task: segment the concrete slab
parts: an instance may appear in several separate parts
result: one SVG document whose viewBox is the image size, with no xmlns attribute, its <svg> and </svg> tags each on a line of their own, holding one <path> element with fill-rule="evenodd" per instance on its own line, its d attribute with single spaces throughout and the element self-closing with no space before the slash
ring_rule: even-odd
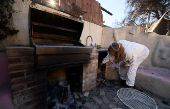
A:
<svg viewBox="0 0 170 109">
<path fill-rule="evenodd" d="M 164 70 L 152 67 L 139 67 L 137 71 L 136 81 L 135 82 L 135 86 L 140 89 L 143 89 L 152 93 L 158 96 L 168 100 L 169 102 L 170 100 L 170 95 L 169 97 L 170 93 L 170 71 L 168 70 Z"/>
</svg>

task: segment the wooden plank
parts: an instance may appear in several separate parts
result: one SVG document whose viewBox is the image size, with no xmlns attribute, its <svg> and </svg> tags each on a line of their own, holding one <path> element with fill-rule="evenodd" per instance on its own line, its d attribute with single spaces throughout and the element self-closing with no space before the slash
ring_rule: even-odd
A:
<svg viewBox="0 0 170 109">
<path fill-rule="evenodd" d="M 82 7 L 82 0 L 77 0 L 76 5 L 80 7 L 81 9 Z"/>
<path fill-rule="evenodd" d="M 39 53 L 39 55 L 46 54 L 65 54 L 80 53 L 88 53 L 92 52 L 92 47 L 77 46 L 49 46 L 51 45 L 47 46 L 36 45 L 36 52 L 37 56 Z"/>
<path fill-rule="evenodd" d="M 37 65 L 40 66 L 46 66 L 55 65 L 60 64 L 58 65 L 63 64 L 77 62 L 86 61 L 90 60 L 90 55 L 82 54 L 68 54 L 70 55 L 66 54 L 68 55 L 38 55 L 38 60 Z"/>
<path fill-rule="evenodd" d="M 68 5 L 71 5 L 71 0 L 66 0 L 67 4 L 66 2 L 66 10 L 70 12 L 71 11 L 71 7 Z"/>
<path fill-rule="evenodd" d="M 56 40 L 40 39 L 41 38 L 33 38 L 35 43 L 35 44 L 42 45 L 52 45 L 65 46 L 74 46 L 73 42 L 64 41 Z"/>
<path fill-rule="evenodd" d="M 102 24 L 103 24 L 103 15 L 101 10 L 101 6 L 100 4 L 99 11 L 99 23 Z"/>
<path fill-rule="evenodd" d="M 89 6 L 88 10 L 89 8 L 89 19 L 92 20 L 92 12 L 93 14 L 92 5 L 92 0 L 88 0 Z"/>
<path fill-rule="evenodd" d="M 87 0 L 84 0 L 82 3 L 83 7 L 83 11 L 84 9 L 87 13 L 84 14 L 83 17 L 88 18 L 88 4 Z"/>
<path fill-rule="evenodd" d="M 96 0 L 96 4 L 95 17 L 95 21 L 98 22 L 99 22 L 99 6 L 100 6 L 98 2 Z"/>
<path fill-rule="evenodd" d="M 66 0 L 60 0 L 60 7 L 65 10 L 66 10 Z"/>
<path fill-rule="evenodd" d="M 92 14 L 91 17 L 92 15 L 92 19 L 94 22 L 95 14 L 95 0 L 92 0 L 92 6 L 91 11 L 92 9 Z"/>
<path fill-rule="evenodd" d="M 61 35 L 49 34 L 44 33 L 34 32 L 34 37 L 41 37 L 50 38 L 63 39 L 72 40 L 76 40 L 76 37 L 66 36 Z"/>
<path fill-rule="evenodd" d="M 31 23 L 34 25 L 45 27 L 57 29 L 66 31 L 75 32 L 79 32 L 77 30 L 67 29 L 69 28 L 64 28 L 56 26 L 46 24 L 34 22 Z"/>
<path fill-rule="evenodd" d="M 102 6 L 101 9 L 112 16 L 113 14 L 104 8 Z"/>
<path fill-rule="evenodd" d="M 76 5 L 76 0 L 70 0 L 71 5 L 73 3 L 75 3 Z"/>
</svg>

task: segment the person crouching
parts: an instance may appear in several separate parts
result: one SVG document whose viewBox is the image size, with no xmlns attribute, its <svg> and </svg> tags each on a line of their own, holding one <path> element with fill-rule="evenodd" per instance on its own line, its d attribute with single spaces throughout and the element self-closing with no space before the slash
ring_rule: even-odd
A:
<svg viewBox="0 0 170 109">
<path fill-rule="evenodd" d="M 142 62 L 148 57 L 149 53 L 149 49 L 145 46 L 141 44 L 124 40 L 120 40 L 120 41 L 112 43 L 109 47 L 108 50 L 108 54 L 103 60 L 101 64 L 101 65 L 109 61 L 110 60 L 116 64 L 118 65 L 119 63 L 120 68 L 123 67 L 125 68 L 126 67 L 128 68 L 127 72 L 119 72 L 120 76 L 120 79 L 126 83 L 127 87 L 133 87 L 135 83 L 135 81 L 136 73 L 137 69 Z"/>
</svg>

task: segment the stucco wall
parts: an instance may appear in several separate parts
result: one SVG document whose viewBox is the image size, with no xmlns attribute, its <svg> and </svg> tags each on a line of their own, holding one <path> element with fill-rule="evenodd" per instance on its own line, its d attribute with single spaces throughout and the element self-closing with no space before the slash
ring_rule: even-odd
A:
<svg viewBox="0 0 170 109">
<path fill-rule="evenodd" d="M 170 69 L 170 63 L 169 59 L 170 61 L 170 37 L 169 37 L 165 35 L 160 35 L 154 32 L 148 33 L 144 33 L 142 27 L 138 26 L 136 27 L 128 27 L 116 28 L 117 34 L 118 32 L 117 36 L 113 36 L 119 38 L 119 40 L 126 40 L 139 43 L 144 45 L 149 48 L 150 52 L 148 57 L 145 59 L 141 65 L 148 66 L 154 66 L 163 68 L 167 68 Z M 161 43 L 162 47 L 162 48 L 159 47 L 158 43 Z"/>
<path fill-rule="evenodd" d="M 31 4 L 31 1 L 27 0 L 24 1 L 24 2 L 21 0 L 15 0 L 16 3 L 14 3 L 13 7 L 15 11 L 17 12 L 13 14 L 13 18 L 12 21 L 14 25 L 14 27 L 20 32 L 17 34 L 12 36 L 8 36 L 7 39 L 3 40 L 0 45 L 0 50 L 5 50 L 5 47 L 12 45 L 12 46 L 14 45 L 29 46 L 30 44 L 29 34 L 30 20 L 29 16 L 30 12 L 29 8 Z M 99 45 L 101 45 L 101 40 L 103 27 L 93 23 L 86 21 L 83 20 L 84 24 L 84 28 L 80 39 L 85 46 L 86 42 L 86 37 L 90 35 L 91 37 L 92 35 L 93 40 L 92 44 L 95 45 L 95 43 Z M 41 10 L 45 10 L 54 13 L 56 13 L 70 17 L 71 16 L 67 14 L 60 11 L 55 10 L 51 8 L 37 4 L 36 3 L 34 7 Z M 91 41 L 90 37 L 88 40 L 88 45 L 90 45 Z"/>
<path fill-rule="evenodd" d="M 30 1 L 26 1 L 24 2 L 21 0 L 15 0 L 15 3 L 13 4 L 13 8 L 16 12 L 13 15 L 12 23 L 17 30 L 19 30 L 19 33 L 15 35 L 11 36 L 8 36 L 7 39 L 3 40 L 0 45 L 0 48 L 1 50 L 7 46 L 12 45 L 27 45 L 31 44 L 29 42 L 29 7 Z"/>
<path fill-rule="evenodd" d="M 87 21 L 84 21 L 84 26 L 82 34 L 80 39 L 82 43 L 82 44 L 86 45 L 86 40 L 87 36 L 91 36 L 92 36 L 93 42 L 92 41 L 91 43 L 91 38 L 89 37 L 87 41 L 87 46 L 91 46 L 89 45 L 92 43 L 94 46 L 96 42 L 96 45 L 101 45 L 102 35 L 103 27 Z"/>
<path fill-rule="evenodd" d="M 109 27 L 104 27 L 103 30 L 102 38 L 101 45 L 102 48 L 108 48 L 110 44 L 114 42 L 115 41 L 114 38 L 113 33 L 113 29 Z"/>
</svg>

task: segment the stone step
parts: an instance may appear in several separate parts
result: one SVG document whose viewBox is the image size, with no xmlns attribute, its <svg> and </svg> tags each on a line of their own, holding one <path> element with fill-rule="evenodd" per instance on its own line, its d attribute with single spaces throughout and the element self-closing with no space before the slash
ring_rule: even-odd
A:
<svg viewBox="0 0 170 109">
<path fill-rule="evenodd" d="M 101 95 L 101 97 L 103 101 L 106 105 L 110 104 L 110 102 L 105 95 Z"/>
<path fill-rule="evenodd" d="M 83 94 L 79 93 L 78 94 L 80 98 L 84 98 Z"/>
<path fill-rule="evenodd" d="M 94 104 L 87 102 L 84 104 L 84 107 L 91 109 L 97 109 L 97 106 Z"/>
<path fill-rule="evenodd" d="M 73 92 L 74 98 L 75 99 L 79 99 L 79 97 L 77 93 L 75 92 Z"/>
<path fill-rule="evenodd" d="M 118 97 L 117 96 L 113 98 L 117 104 L 119 101 L 120 101 Z"/>
<path fill-rule="evenodd" d="M 101 101 L 98 97 L 94 96 L 92 97 L 95 101 L 95 102 L 99 104 L 100 105 L 102 105 L 103 104 L 102 99 Z"/>
<path fill-rule="evenodd" d="M 100 88 L 100 95 L 105 95 L 105 92 L 103 87 L 101 90 Z"/>
<path fill-rule="evenodd" d="M 117 106 L 115 104 L 111 103 L 109 106 L 110 109 L 115 109 Z"/>
</svg>

